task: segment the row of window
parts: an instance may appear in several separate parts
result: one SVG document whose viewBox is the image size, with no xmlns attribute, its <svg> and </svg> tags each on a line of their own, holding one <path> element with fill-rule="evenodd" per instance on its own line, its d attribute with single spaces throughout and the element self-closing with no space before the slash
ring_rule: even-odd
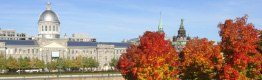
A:
<svg viewBox="0 0 262 80">
<path fill-rule="evenodd" d="M 116 55 L 117 54 L 126 53 L 126 51 L 124 50 L 115 50 Z"/>
<path fill-rule="evenodd" d="M 6 54 L 13 54 L 26 53 L 32 53 L 32 54 L 40 52 L 39 51 L 39 49 L 6 49 Z"/>
<path fill-rule="evenodd" d="M 91 51 L 87 50 L 79 50 L 69 49 L 68 54 L 73 54 L 77 53 L 75 54 L 83 52 L 81 53 L 85 54 L 88 54 L 90 51 L 90 54 L 95 53 L 96 50 L 89 50 Z"/>
<path fill-rule="evenodd" d="M 26 40 L 26 38 L 0 38 L 2 40 Z"/>
<path fill-rule="evenodd" d="M 13 34 L 0 34 L 0 36 L 16 36 Z M 18 37 L 25 37 L 25 34 L 17 34 Z"/>
<path fill-rule="evenodd" d="M 39 53 L 39 49 L 18 49 L 14 48 L 16 49 L 6 49 L 6 54 L 14 54 L 25 53 L 29 53 L 27 54 L 31 53 L 34 54 L 35 53 Z M 91 51 L 87 50 L 79 50 L 69 49 L 68 54 L 74 54 L 81 53 L 86 54 L 90 53 L 91 54 L 96 52 L 96 50 L 89 50 Z M 123 50 L 115 50 L 115 53 L 118 54 L 124 53 L 127 51 Z M 108 50 L 104 50 L 106 54 L 107 53 L 110 52 Z M 112 54 L 112 51 L 111 52 Z"/>
<path fill-rule="evenodd" d="M 53 26 L 49 25 L 49 28 L 48 28 L 47 24 L 46 26 L 44 26 L 42 25 L 42 28 L 41 29 L 42 31 L 58 31 L 58 26 L 53 25 Z M 49 30 L 48 30 L 49 29 Z"/>
</svg>

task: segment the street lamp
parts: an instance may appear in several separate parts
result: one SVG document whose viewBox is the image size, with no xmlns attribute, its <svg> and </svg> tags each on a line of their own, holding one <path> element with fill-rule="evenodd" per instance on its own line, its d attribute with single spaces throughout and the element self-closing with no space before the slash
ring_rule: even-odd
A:
<svg viewBox="0 0 262 80">
<path fill-rule="evenodd" d="M 21 51 L 19 49 L 19 60 L 18 58 L 19 64 L 19 76 L 21 71 L 20 68 L 20 63 L 21 55 Z"/>
<path fill-rule="evenodd" d="M 82 58 L 81 62 L 82 66 L 82 75 L 84 70 L 83 65 L 83 53 L 80 49 L 80 52 L 82 52 Z"/>
</svg>

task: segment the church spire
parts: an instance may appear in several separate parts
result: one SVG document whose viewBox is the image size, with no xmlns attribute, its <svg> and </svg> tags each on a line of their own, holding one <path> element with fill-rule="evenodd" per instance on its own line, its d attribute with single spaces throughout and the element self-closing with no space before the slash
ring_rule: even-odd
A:
<svg viewBox="0 0 262 80">
<path fill-rule="evenodd" d="M 181 19 L 181 22 L 179 30 L 184 30 L 183 19 Z"/>
<path fill-rule="evenodd" d="M 47 10 L 51 10 L 51 4 L 52 3 L 48 2 L 45 4 L 47 5 L 46 8 Z"/>
<path fill-rule="evenodd" d="M 164 32 L 163 29 L 162 21 L 161 12 L 160 13 L 160 21 L 158 27 L 158 32 Z"/>
</svg>

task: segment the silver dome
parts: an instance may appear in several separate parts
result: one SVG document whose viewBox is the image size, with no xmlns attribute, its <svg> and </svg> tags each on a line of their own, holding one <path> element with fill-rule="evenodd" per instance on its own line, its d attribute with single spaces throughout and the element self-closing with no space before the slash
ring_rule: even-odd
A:
<svg viewBox="0 0 262 80">
<path fill-rule="evenodd" d="M 56 22 L 60 23 L 59 19 L 56 13 L 51 10 L 46 10 L 40 15 L 39 20 L 38 22 L 43 21 L 49 21 Z"/>
</svg>

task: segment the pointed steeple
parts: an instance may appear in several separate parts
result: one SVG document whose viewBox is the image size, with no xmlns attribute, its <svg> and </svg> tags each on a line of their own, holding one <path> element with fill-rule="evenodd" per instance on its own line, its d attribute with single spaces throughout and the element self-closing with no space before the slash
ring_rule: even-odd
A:
<svg viewBox="0 0 262 80">
<path fill-rule="evenodd" d="M 158 27 L 158 32 L 164 32 L 163 29 L 162 21 L 161 12 L 160 13 L 160 21 Z"/>
<path fill-rule="evenodd" d="M 183 19 L 181 19 L 181 22 L 179 30 L 184 30 Z"/>
</svg>

